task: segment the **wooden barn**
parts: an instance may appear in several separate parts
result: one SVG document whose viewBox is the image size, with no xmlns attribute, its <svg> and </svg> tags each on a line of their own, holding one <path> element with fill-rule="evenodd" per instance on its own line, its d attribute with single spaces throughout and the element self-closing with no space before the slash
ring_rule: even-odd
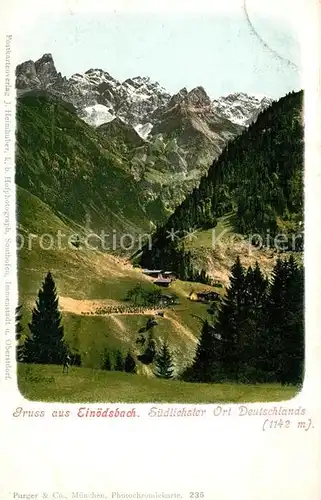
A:
<svg viewBox="0 0 321 500">
<path fill-rule="evenodd" d="M 143 272 L 144 274 L 154 278 L 160 278 L 161 276 L 162 270 L 155 270 L 143 269 Z"/>
<path fill-rule="evenodd" d="M 192 291 L 189 296 L 189 299 L 192 300 L 200 302 L 211 302 L 220 299 L 220 295 L 216 292 L 212 291 L 208 291 L 198 292 Z"/>
<path fill-rule="evenodd" d="M 165 278 L 161 277 L 154 281 L 154 284 L 160 286 L 165 287 L 169 287 L 172 281 L 171 278 Z"/>
<path fill-rule="evenodd" d="M 163 271 L 162 274 L 163 277 L 167 278 L 171 278 L 172 281 L 176 280 L 176 278 L 175 274 L 171 271 Z"/>
</svg>

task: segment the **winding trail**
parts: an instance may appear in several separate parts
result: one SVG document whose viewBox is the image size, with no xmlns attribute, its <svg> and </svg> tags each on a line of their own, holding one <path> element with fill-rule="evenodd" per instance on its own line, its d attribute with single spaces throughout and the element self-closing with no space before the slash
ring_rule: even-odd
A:
<svg viewBox="0 0 321 500">
<path fill-rule="evenodd" d="M 104 311 L 104 309 L 111 307 L 122 307 L 123 303 L 122 302 L 110 299 L 92 299 L 94 300 L 86 299 L 74 299 L 69 297 L 61 296 L 59 298 L 59 304 L 62 311 L 80 315 L 101 316 L 142 315 L 155 315 L 157 311 L 163 310 L 162 308 L 152 309 L 147 308 L 139 311 Z M 102 313 L 98 311 L 102 309 Z"/>
<path fill-rule="evenodd" d="M 99 308 L 108 307 L 119 306 L 120 302 L 115 300 L 109 299 L 92 299 L 94 300 L 86 299 L 74 299 L 70 297 L 60 296 L 59 299 L 59 304 L 62 311 L 67 312 L 78 314 L 80 315 L 85 314 L 92 313 Z"/>
<path fill-rule="evenodd" d="M 110 299 L 95 299 L 91 300 L 87 299 L 83 300 L 75 299 L 68 297 L 60 296 L 59 300 L 61 309 L 63 312 L 67 312 L 79 315 L 88 315 L 91 317 L 104 317 L 109 316 L 119 330 L 123 334 L 127 331 L 126 327 L 121 318 L 123 316 L 155 316 L 157 311 L 163 310 L 161 308 L 157 309 L 144 309 L 140 311 L 121 311 L 99 312 L 100 308 L 104 308 L 122 306 L 121 302 Z M 165 309 L 163 317 L 159 316 L 160 321 L 162 319 L 169 321 L 172 325 L 173 329 L 183 338 L 187 338 L 191 343 L 196 344 L 197 342 L 197 338 L 189 328 L 180 322 L 180 318 L 177 317 L 174 311 L 170 309 Z"/>
<path fill-rule="evenodd" d="M 126 329 L 123 323 L 120 319 L 115 317 L 114 315 L 110 315 L 111 319 L 112 319 L 119 329 L 120 331 L 125 332 L 126 330 Z"/>
<path fill-rule="evenodd" d="M 191 342 L 195 344 L 197 343 L 197 339 L 190 329 L 183 325 L 174 317 L 175 313 L 174 314 L 172 310 L 171 312 L 166 315 L 166 319 L 168 319 L 173 325 L 177 330 L 179 332 L 185 336 L 187 336 Z"/>
</svg>

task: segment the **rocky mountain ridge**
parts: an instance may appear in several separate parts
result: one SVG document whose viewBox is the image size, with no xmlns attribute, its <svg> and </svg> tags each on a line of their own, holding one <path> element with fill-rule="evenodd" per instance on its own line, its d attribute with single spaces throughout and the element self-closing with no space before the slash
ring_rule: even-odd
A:
<svg viewBox="0 0 321 500">
<path fill-rule="evenodd" d="M 82 120 L 94 127 L 115 150 L 123 156 L 125 165 L 136 181 L 144 185 L 146 196 L 152 201 L 161 198 L 167 210 L 172 211 L 197 184 L 214 159 L 218 157 L 227 143 L 242 132 L 271 101 L 267 98 L 258 99 L 240 93 L 213 101 L 201 85 L 189 91 L 185 87 L 172 96 L 157 82 L 153 82 L 150 78 L 137 76 L 120 82 L 104 70 L 91 68 L 84 73 L 76 73 L 68 79 L 58 72 L 51 54 L 45 54 L 35 62 L 29 60 L 16 67 L 16 86 L 18 96 L 34 93 L 48 93 L 68 103 Z"/>
<path fill-rule="evenodd" d="M 273 100 L 266 96 L 253 96 L 240 92 L 223 96 L 216 100 L 211 101 L 214 108 L 215 112 L 236 124 L 246 127 L 256 120 L 259 114 L 272 104 Z"/>
<path fill-rule="evenodd" d="M 112 120 L 117 116 L 133 126 L 144 139 L 148 136 L 156 122 L 159 114 L 179 103 L 183 106 L 194 108 L 203 108 L 204 112 L 214 113 L 238 125 L 246 126 L 254 120 L 262 110 L 271 104 L 272 100 L 264 96 L 260 97 L 250 96 L 244 93 L 236 93 L 213 100 L 209 97 L 203 87 L 199 86 L 189 91 L 185 88 L 181 89 L 178 93 L 172 96 L 157 82 L 153 82 L 149 77 L 138 76 L 127 79 L 123 82 L 118 81 L 106 71 L 92 68 L 84 73 L 75 73 L 68 79 L 64 77 L 57 71 L 52 54 L 45 54 L 36 61 L 26 61 L 18 65 L 16 71 L 16 87 L 19 95 L 31 89 L 40 89 L 49 91 L 72 103 L 76 108 L 80 117 L 90 125 L 97 126 Z"/>
</svg>

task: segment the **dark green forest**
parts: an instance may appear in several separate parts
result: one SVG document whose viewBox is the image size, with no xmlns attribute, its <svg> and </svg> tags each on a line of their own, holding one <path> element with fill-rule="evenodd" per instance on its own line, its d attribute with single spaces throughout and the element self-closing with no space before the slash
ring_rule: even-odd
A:
<svg viewBox="0 0 321 500">
<path fill-rule="evenodd" d="M 194 189 L 170 217 L 165 226 L 159 227 L 154 236 L 152 248 L 144 248 L 141 259 L 142 266 L 157 266 L 170 265 L 179 271 L 177 260 L 181 260 L 184 250 L 168 238 L 168 231 L 174 230 L 176 234 L 183 236 L 185 231 L 192 228 L 206 229 L 215 227 L 219 218 L 229 213 L 233 213 L 234 232 L 246 235 L 259 235 L 263 244 L 273 244 L 275 236 L 281 233 L 288 238 L 288 250 L 294 250 L 293 243 L 296 251 L 301 251 L 303 247 L 302 227 L 303 215 L 303 172 L 304 132 L 302 120 L 303 92 L 289 93 L 260 114 L 256 122 L 226 146 L 219 158 L 214 161 L 207 174 L 201 180 L 199 187 Z"/>
<path fill-rule="evenodd" d="M 181 375 L 184 380 L 198 382 L 215 382 L 232 381 L 242 383 L 277 383 L 301 385 L 303 380 L 304 346 L 304 279 L 303 268 L 297 265 L 292 256 L 287 261 L 278 259 L 270 281 L 263 275 L 258 264 L 253 268 L 244 269 L 238 257 L 232 269 L 230 283 L 222 304 L 212 307 L 212 321 L 205 320 L 202 330 L 193 364 Z"/>
</svg>

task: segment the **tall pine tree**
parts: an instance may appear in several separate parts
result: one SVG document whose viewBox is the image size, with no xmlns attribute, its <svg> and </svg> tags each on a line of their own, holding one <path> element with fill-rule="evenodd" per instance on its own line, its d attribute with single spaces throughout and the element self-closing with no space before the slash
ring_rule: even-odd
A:
<svg viewBox="0 0 321 500">
<path fill-rule="evenodd" d="M 248 267 L 245 279 L 243 313 L 242 321 L 239 326 L 239 380 L 246 382 L 254 382 L 258 381 L 259 375 L 259 370 L 258 361 L 261 351 L 261 339 L 264 316 L 264 312 L 267 300 L 268 285 L 268 281 L 263 275 L 257 262 L 254 268 Z"/>
<path fill-rule="evenodd" d="M 25 347 L 24 343 L 21 343 L 21 339 L 23 330 L 23 328 L 21 324 L 22 314 L 22 305 L 20 305 L 16 307 L 15 314 L 15 328 L 16 350 L 16 358 L 17 362 L 22 362 L 24 361 L 26 356 L 25 351 Z"/>
<path fill-rule="evenodd" d="M 117 371 L 124 371 L 125 366 L 124 365 L 124 359 L 122 354 L 120 350 L 117 350 L 116 352 L 114 370 Z"/>
<path fill-rule="evenodd" d="M 197 346 L 195 358 L 191 367 L 187 368 L 181 377 L 186 381 L 203 382 L 212 382 L 219 381 L 221 376 L 221 366 L 220 362 L 222 346 L 220 336 L 210 324 L 205 319 Z"/>
<path fill-rule="evenodd" d="M 304 331 L 304 271 L 302 266 L 298 266 L 292 255 L 289 260 L 289 269 L 290 273 L 289 288 L 289 297 L 290 311 L 284 342 L 285 347 L 284 351 L 282 375 L 281 382 L 295 385 L 303 383 L 304 369 L 305 344 Z"/>
<path fill-rule="evenodd" d="M 267 374 L 267 380 L 272 381 L 290 384 L 295 384 L 302 383 L 304 358 L 304 321 L 303 317 L 304 307 L 304 280 L 303 269 L 297 265 L 293 257 L 288 260 L 278 260 L 273 271 L 272 282 L 266 313 L 265 329 L 266 333 L 264 340 L 264 355 L 261 361 L 263 368 Z"/>
<path fill-rule="evenodd" d="M 167 341 L 164 341 L 161 346 L 155 357 L 155 375 L 159 378 L 169 379 L 173 378 L 174 367 L 172 354 L 171 353 Z"/>
<path fill-rule="evenodd" d="M 106 349 L 103 356 L 102 370 L 110 371 L 112 369 L 111 360 L 109 352 Z"/>
<path fill-rule="evenodd" d="M 61 315 L 58 308 L 58 299 L 55 284 L 52 276 L 49 271 L 38 294 L 38 298 L 32 313 L 32 321 L 28 325 L 30 331 L 30 335 L 25 344 L 26 358 L 27 362 L 45 364 L 62 364 L 68 351 L 68 348 L 64 340 L 64 331 L 61 322 Z"/>
<path fill-rule="evenodd" d="M 230 284 L 227 290 L 227 293 L 219 313 L 216 329 L 222 340 L 222 349 L 220 363 L 222 373 L 226 379 L 231 380 L 238 381 L 241 369 L 240 346 L 243 328 L 246 317 L 246 278 L 245 271 L 240 261 L 238 256 L 231 270 Z"/>
<path fill-rule="evenodd" d="M 135 374 L 136 372 L 136 363 L 134 358 L 130 352 L 128 352 L 127 356 L 126 356 L 124 364 L 124 368 L 125 372 Z"/>
</svg>

